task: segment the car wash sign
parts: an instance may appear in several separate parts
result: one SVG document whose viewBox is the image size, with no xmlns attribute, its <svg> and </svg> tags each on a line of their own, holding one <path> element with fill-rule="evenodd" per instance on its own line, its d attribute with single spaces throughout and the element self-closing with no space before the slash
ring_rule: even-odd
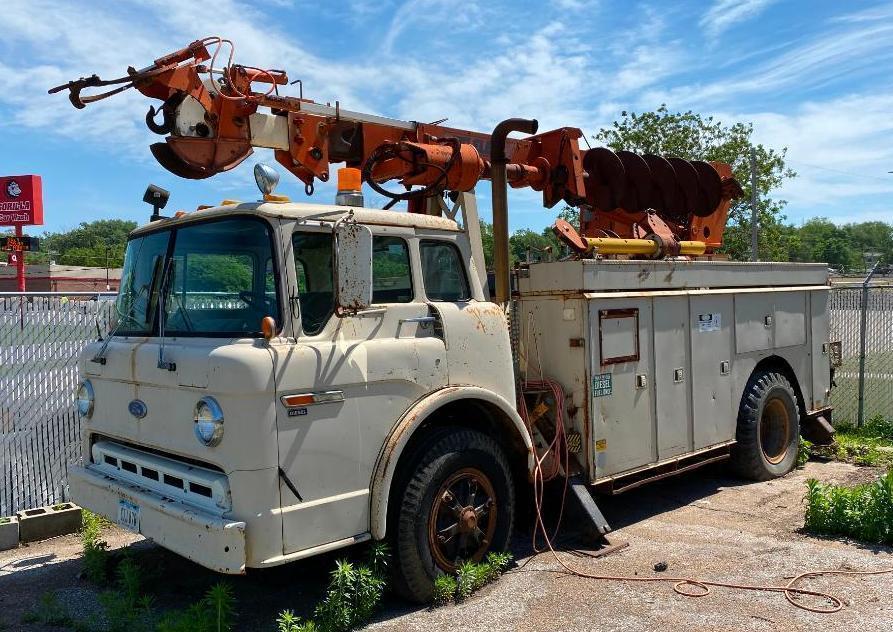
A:
<svg viewBox="0 0 893 632">
<path fill-rule="evenodd" d="M 7 225 L 43 225 L 43 210 L 41 177 L 36 175 L 24 175 L 22 176 L 0 176 L 0 226 Z"/>
</svg>

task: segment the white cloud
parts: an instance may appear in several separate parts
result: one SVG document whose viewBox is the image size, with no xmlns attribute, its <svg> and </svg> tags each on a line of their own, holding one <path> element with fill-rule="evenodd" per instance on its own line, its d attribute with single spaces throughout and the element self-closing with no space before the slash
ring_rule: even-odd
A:
<svg viewBox="0 0 893 632">
<path fill-rule="evenodd" d="M 700 25 L 709 39 L 715 39 L 725 31 L 737 24 L 753 18 L 760 14 L 768 5 L 772 4 L 776 0 L 716 0 L 713 5 L 700 19 Z"/>
<path fill-rule="evenodd" d="M 777 196 L 789 201 L 792 218 L 824 215 L 843 221 L 863 220 L 862 214 L 854 214 L 854 209 L 872 200 L 889 200 L 888 207 L 893 207 L 893 175 L 886 173 L 893 168 L 893 119 L 889 116 L 893 108 L 893 94 L 880 95 L 852 95 L 830 100 L 805 103 L 789 114 L 762 112 L 737 114 L 734 119 L 754 121 L 754 140 L 774 148 L 788 147 L 788 164 L 798 172 L 798 177 L 784 184 Z"/>
</svg>

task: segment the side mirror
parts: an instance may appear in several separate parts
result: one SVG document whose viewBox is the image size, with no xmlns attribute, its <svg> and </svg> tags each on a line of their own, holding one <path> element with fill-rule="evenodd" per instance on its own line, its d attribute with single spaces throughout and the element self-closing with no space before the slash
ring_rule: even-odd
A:
<svg viewBox="0 0 893 632">
<path fill-rule="evenodd" d="M 336 222 L 333 230 L 334 250 L 335 283 L 337 314 L 341 316 L 367 308 L 372 304 L 372 233 L 368 227 L 349 220 Z"/>
</svg>

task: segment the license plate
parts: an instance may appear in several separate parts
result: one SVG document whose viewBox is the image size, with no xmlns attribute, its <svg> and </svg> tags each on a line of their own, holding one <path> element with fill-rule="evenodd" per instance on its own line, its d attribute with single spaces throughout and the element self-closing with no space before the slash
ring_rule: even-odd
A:
<svg viewBox="0 0 893 632">
<path fill-rule="evenodd" d="M 117 524 L 123 528 L 136 533 L 140 533 L 140 509 L 138 505 L 126 500 L 119 500 Z"/>
</svg>

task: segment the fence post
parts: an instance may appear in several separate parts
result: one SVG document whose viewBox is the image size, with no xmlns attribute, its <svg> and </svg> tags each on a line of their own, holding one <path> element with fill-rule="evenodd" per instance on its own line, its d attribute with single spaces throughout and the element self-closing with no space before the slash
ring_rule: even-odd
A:
<svg viewBox="0 0 893 632">
<path fill-rule="evenodd" d="M 864 422 L 864 404 L 865 370 L 866 339 L 868 298 L 869 284 L 874 274 L 880 260 L 877 260 L 862 283 L 861 308 L 860 337 L 859 371 L 858 392 L 858 408 L 857 427 L 862 427 Z"/>
</svg>

